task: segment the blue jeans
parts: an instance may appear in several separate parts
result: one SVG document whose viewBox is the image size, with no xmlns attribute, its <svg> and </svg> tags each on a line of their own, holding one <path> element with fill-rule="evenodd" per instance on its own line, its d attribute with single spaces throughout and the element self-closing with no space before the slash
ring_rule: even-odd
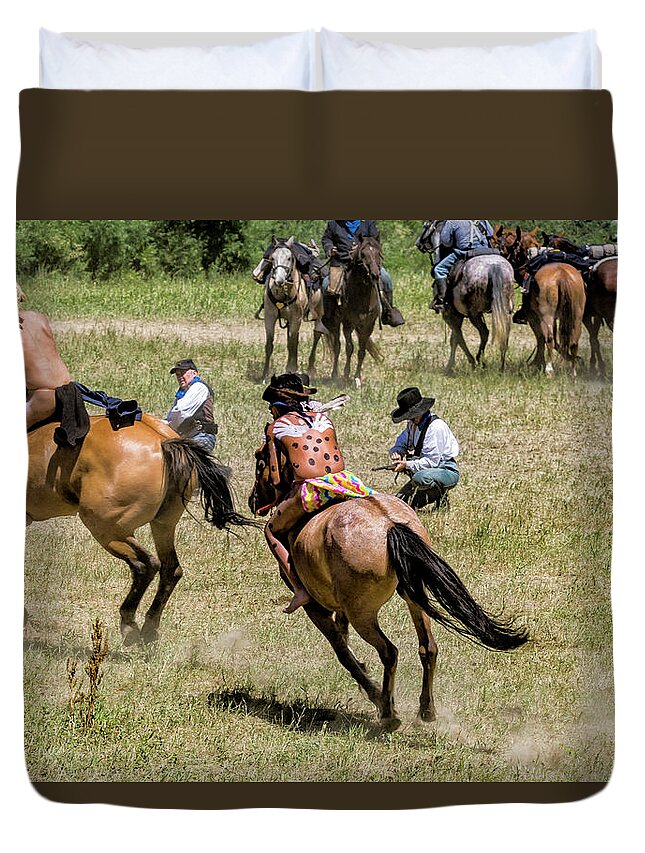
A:
<svg viewBox="0 0 645 853">
<path fill-rule="evenodd" d="M 459 471 L 457 463 L 453 460 L 450 460 L 437 467 L 421 469 L 414 474 L 411 479 L 421 490 L 436 492 L 438 498 L 445 492 L 455 487 L 459 480 Z"/>
<path fill-rule="evenodd" d="M 465 253 L 463 250 L 455 249 L 453 251 L 435 265 L 433 272 L 433 277 L 436 279 L 446 279 L 457 260 L 464 257 Z"/>
</svg>

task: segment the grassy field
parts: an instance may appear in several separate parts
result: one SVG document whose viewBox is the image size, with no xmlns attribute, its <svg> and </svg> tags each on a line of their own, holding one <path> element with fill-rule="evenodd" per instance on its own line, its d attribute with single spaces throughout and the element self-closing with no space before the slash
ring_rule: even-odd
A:
<svg viewBox="0 0 645 853">
<path fill-rule="evenodd" d="M 452 494 L 450 511 L 421 516 L 437 549 L 486 608 L 518 615 L 530 627 L 531 643 L 509 656 L 486 651 L 436 628 L 439 656 L 435 686 L 439 720 L 428 727 L 415 724 L 421 674 L 414 631 L 403 603 L 396 596 L 382 611 L 382 627 L 400 650 L 395 702 L 404 724 L 395 734 L 370 738 L 375 712 L 302 611 L 288 618 L 280 610 L 289 599 L 260 531 L 228 537 L 185 515 L 178 528 L 178 550 L 185 573 L 163 616 L 160 641 L 152 647 L 123 649 L 118 629 L 118 608 L 129 584 L 128 568 L 101 550 L 77 518 L 32 525 L 26 533 L 25 728 L 27 766 L 33 780 L 56 781 L 606 781 L 613 759 L 613 699 L 609 568 L 611 547 L 611 386 L 581 374 L 574 382 L 560 363 L 551 382 L 526 368 L 534 341 L 527 327 L 513 327 L 506 374 L 499 375 L 495 350 L 488 353 L 488 369 L 471 371 L 460 356 L 455 376 L 443 374 L 448 352 L 443 322 L 427 309 L 430 288 L 414 274 L 395 280 L 397 300 L 407 319 L 406 326 L 376 335 L 387 359 L 381 368 L 368 359 L 365 385 L 334 419 L 348 466 L 384 492 L 395 489 L 391 474 L 369 470 L 382 463 L 397 432 L 389 417 L 399 389 L 412 384 L 437 398 L 436 409 L 450 424 L 461 443 L 461 482 Z M 124 398 L 136 397 L 145 410 L 164 416 L 175 390 L 168 368 L 179 358 L 191 355 L 215 390 L 216 418 L 220 425 L 219 458 L 233 467 L 235 491 L 242 511 L 253 479 L 253 455 L 268 415 L 257 380 L 263 356 L 263 325 L 252 319 L 261 291 L 250 279 L 140 281 L 134 277 L 98 285 L 53 276 L 22 282 L 32 305 L 50 314 L 63 357 L 78 380 Z M 85 732 L 69 709 L 68 657 L 84 666 L 90 651 L 90 629 L 99 618 L 109 643 L 93 726 Z M 352 643 L 375 675 L 380 669 L 372 650 L 355 636 Z M 320 359 L 319 399 L 335 394 L 324 382 L 330 360 Z M 286 358 L 282 337 L 275 356 L 276 370 L 282 371 Z M 603 331 L 600 341 L 610 366 L 611 337 Z M 304 332 L 303 366 L 311 335 L 309 324 Z M 589 359 L 586 332 L 580 350 Z"/>
</svg>

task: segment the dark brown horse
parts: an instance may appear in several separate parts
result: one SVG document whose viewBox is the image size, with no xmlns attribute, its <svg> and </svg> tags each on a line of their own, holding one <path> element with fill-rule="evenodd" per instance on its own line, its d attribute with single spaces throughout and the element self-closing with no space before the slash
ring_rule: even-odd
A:
<svg viewBox="0 0 645 853">
<path fill-rule="evenodd" d="M 472 367 L 482 364 L 489 333 L 484 317 L 487 312 L 492 314 L 492 341 L 498 341 L 500 350 L 500 369 L 504 370 L 514 304 L 514 291 L 513 268 L 505 258 L 494 254 L 476 256 L 466 261 L 456 283 L 452 288 L 442 313 L 446 324 L 451 328 L 450 353 L 447 370 L 451 371 L 455 365 L 456 348 L 460 346 Z M 476 357 L 472 356 L 463 336 L 462 327 L 464 318 L 468 318 L 479 332 L 480 344 Z"/>
<path fill-rule="evenodd" d="M 48 423 L 28 433 L 29 461 L 26 510 L 28 524 L 56 517 L 77 515 L 99 544 L 109 553 L 128 564 L 132 577 L 131 587 L 120 609 L 122 634 L 125 645 L 156 640 L 163 610 L 182 574 L 175 546 L 175 528 L 193 492 L 199 486 L 205 520 L 219 529 L 256 524 L 235 512 L 228 482 L 228 470 L 214 461 L 206 450 L 189 440 L 181 439 L 165 424 L 146 414 L 132 426 L 114 432 L 106 417 L 91 417 L 90 430 L 82 444 L 74 448 L 57 447 L 52 438 L 58 423 Z M 135 620 L 136 611 L 146 590 L 159 572 L 158 588 L 140 631 Z M 150 524 L 156 555 L 151 553 L 134 537 L 137 528 Z"/>
<path fill-rule="evenodd" d="M 376 494 L 368 498 L 355 498 L 334 504 L 314 515 L 290 535 L 290 548 L 295 570 L 314 601 L 304 606 L 310 619 L 329 641 L 338 659 L 362 688 L 378 710 L 381 726 L 390 732 L 401 724 L 395 712 L 393 695 L 398 653 L 397 648 L 382 631 L 378 621 L 379 610 L 398 592 L 408 607 L 417 633 L 423 677 L 418 716 L 422 721 L 433 721 L 436 715 L 432 689 L 437 650 L 431 629 L 431 619 L 487 648 L 507 651 L 518 647 L 528 640 L 526 629 L 514 627 L 513 621 L 491 617 L 474 600 L 454 571 L 433 551 L 427 534 L 413 509 L 395 496 Z M 276 496 L 269 478 L 269 464 L 264 450 L 256 452 L 256 482 L 248 500 L 253 513 L 274 504 Z M 384 669 L 382 687 L 371 679 L 348 645 L 349 625 L 377 651 Z"/>
<path fill-rule="evenodd" d="M 370 338 L 380 311 L 379 288 L 382 254 L 379 240 L 373 237 L 363 237 L 352 252 L 345 279 L 344 292 L 340 307 L 334 300 L 327 297 L 325 309 L 324 323 L 329 331 L 330 343 L 333 357 L 332 380 L 338 381 L 338 364 L 340 352 L 340 328 L 344 334 L 346 357 L 343 377 L 345 384 L 349 382 L 351 359 L 354 352 L 353 334 L 357 333 L 358 345 L 354 382 L 357 387 L 362 386 L 362 367 L 367 350 L 378 361 L 382 360 L 381 353 Z"/>
<path fill-rule="evenodd" d="M 601 352 L 599 341 L 599 333 L 603 323 L 613 332 L 617 290 L 618 257 L 608 257 L 600 260 L 581 273 L 587 286 L 587 295 L 583 322 L 588 331 L 590 343 L 590 373 L 595 373 L 597 367 L 603 377 L 605 373 L 605 365 Z M 579 247 L 561 235 L 551 235 L 543 234 L 545 245 L 563 251 L 584 255 L 585 247 Z"/>
</svg>

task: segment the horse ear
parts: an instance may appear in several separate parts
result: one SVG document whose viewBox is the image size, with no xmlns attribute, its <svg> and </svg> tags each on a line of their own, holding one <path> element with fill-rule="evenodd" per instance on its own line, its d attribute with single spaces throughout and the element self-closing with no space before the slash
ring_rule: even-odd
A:
<svg viewBox="0 0 645 853">
<path fill-rule="evenodd" d="M 272 235 L 271 239 L 271 243 L 273 247 L 275 247 L 277 243 L 277 240 L 275 235 Z"/>
<path fill-rule="evenodd" d="M 543 245 L 544 246 L 548 246 L 549 242 L 549 235 L 544 231 L 541 232 L 541 237 Z"/>
<path fill-rule="evenodd" d="M 503 227 L 500 223 L 499 225 L 495 226 L 494 231 L 495 236 L 499 238 L 501 237 L 503 231 Z"/>
<path fill-rule="evenodd" d="M 521 238 L 522 232 L 520 227 L 521 226 L 517 225 L 516 230 L 516 237 L 519 241 Z"/>
<path fill-rule="evenodd" d="M 291 235 L 289 239 L 287 240 L 286 245 L 286 246 L 290 248 L 293 244 L 294 240 L 294 235 Z"/>
<path fill-rule="evenodd" d="M 537 235 L 538 228 L 537 225 L 534 229 L 529 232 L 531 236 L 536 237 Z"/>
</svg>

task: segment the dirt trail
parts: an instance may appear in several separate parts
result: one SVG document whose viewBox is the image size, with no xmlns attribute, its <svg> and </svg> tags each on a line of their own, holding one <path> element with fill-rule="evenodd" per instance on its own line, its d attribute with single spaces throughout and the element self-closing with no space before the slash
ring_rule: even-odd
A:
<svg viewBox="0 0 645 853">
<path fill-rule="evenodd" d="M 195 344 L 226 341 L 239 341 L 249 343 L 265 343 L 264 322 L 252 319 L 247 322 L 234 319 L 204 322 L 149 319 L 134 320 L 130 319 L 66 319 L 51 321 L 54 334 L 106 334 L 112 332 L 122 336 L 150 338 L 161 337 L 171 339 L 179 338 Z M 404 326 L 393 329 L 386 327 L 381 330 L 376 325 L 372 338 L 382 346 L 386 338 L 399 339 L 409 342 L 438 340 L 445 342 L 445 329 L 433 317 L 428 320 L 413 320 Z M 305 334 L 309 336 L 313 324 L 304 323 Z M 276 328 L 276 341 L 285 333 Z"/>
<path fill-rule="evenodd" d="M 181 338 L 194 343 L 205 343 L 226 340 L 232 340 L 250 342 L 262 342 L 264 338 L 264 324 L 254 320 L 247 323 L 234 320 L 226 321 L 211 321 L 207 323 L 166 320 L 148 320 L 112 319 L 102 320 L 84 319 L 53 320 L 51 324 L 54 333 L 99 334 L 112 332 L 125 336 L 152 338 L 156 337 Z"/>
</svg>

